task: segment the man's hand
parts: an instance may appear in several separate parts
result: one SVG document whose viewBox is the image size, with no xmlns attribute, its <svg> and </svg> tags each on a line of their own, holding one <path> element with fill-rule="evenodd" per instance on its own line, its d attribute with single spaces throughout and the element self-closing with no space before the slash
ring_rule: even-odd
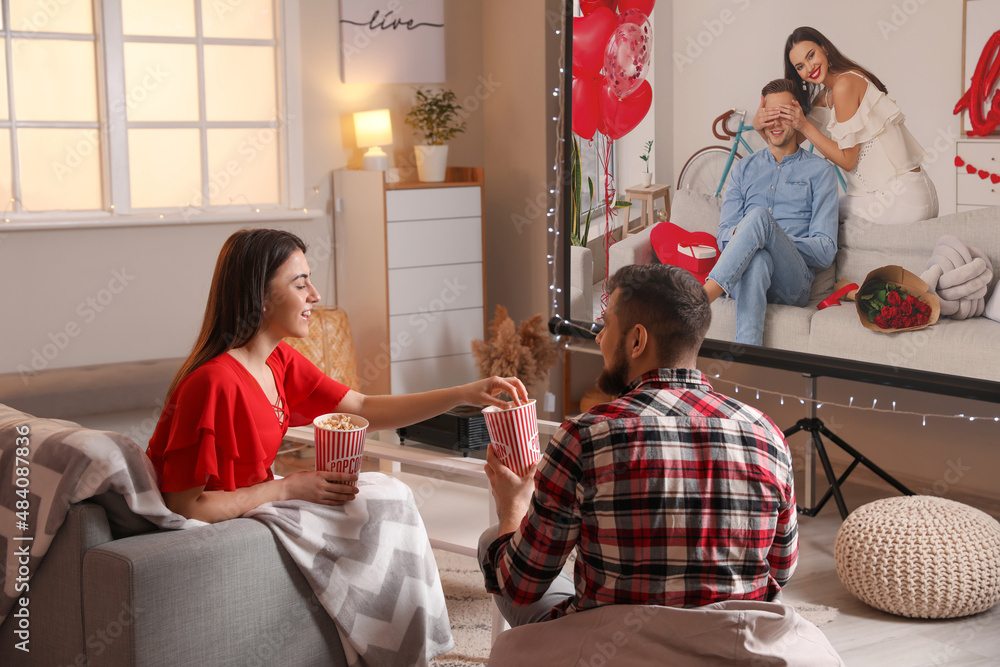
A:
<svg viewBox="0 0 1000 667">
<path fill-rule="evenodd" d="M 491 444 L 487 449 L 487 460 L 485 471 L 490 482 L 498 513 L 500 535 L 516 531 L 528 511 L 535 488 L 534 479 L 537 463 L 531 467 L 524 478 L 518 476 L 501 462 L 494 453 Z"/>
</svg>

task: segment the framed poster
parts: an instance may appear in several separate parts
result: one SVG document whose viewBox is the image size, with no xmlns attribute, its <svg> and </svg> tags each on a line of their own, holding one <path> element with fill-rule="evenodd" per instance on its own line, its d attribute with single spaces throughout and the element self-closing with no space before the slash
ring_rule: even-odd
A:
<svg viewBox="0 0 1000 667">
<path fill-rule="evenodd" d="M 344 83 L 443 83 L 445 79 L 444 0 L 340 0 L 341 75 Z"/>
<path fill-rule="evenodd" d="M 994 34 L 1000 31 L 1000 0 L 965 0 L 963 20 L 963 73 L 962 83 L 963 97 L 959 104 L 964 106 L 962 125 L 962 134 L 967 135 L 974 129 L 972 117 L 978 114 L 979 118 L 986 119 L 992 106 L 997 89 L 997 60 L 1000 56 L 997 50 L 998 44 Z M 978 67 L 981 75 L 977 86 L 973 84 Z M 988 134 L 999 134 L 1000 130 L 994 127 Z M 996 98 L 998 107 L 1000 107 L 1000 98 Z"/>
</svg>

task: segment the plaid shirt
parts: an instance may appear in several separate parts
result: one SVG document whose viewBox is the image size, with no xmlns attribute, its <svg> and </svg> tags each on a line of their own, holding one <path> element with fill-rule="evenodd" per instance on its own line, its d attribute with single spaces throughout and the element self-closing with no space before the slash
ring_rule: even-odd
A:
<svg viewBox="0 0 1000 667">
<path fill-rule="evenodd" d="M 576 594 L 552 609 L 551 617 L 608 604 L 649 604 L 692 608 L 728 599 L 775 600 L 794 570 L 797 556 L 797 523 L 791 458 L 781 431 L 762 412 L 713 391 L 703 373 L 692 369 L 659 369 L 637 379 L 619 399 L 566 422 L 552 440 L 539 465 L 531 507 L 517 532 L 500 536 L 490 547 L 483 564 L 488 590 L 524 605 L 540 599 L 574 548 L 579 549 L 575 567 Z"/>
</svg>

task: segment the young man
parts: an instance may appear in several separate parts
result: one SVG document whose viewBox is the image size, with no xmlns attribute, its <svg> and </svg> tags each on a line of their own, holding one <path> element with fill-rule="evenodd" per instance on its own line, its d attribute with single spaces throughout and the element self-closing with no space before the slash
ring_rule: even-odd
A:
<svg viewBox="0 0 1000 667">
<path fill-rule="evenodd" d="M 838 199 L 833 166 L 827 161 L 800 148 L 796 132 L 787 119 L 779 117 L 765 126 L 763 131 L 769 149 L 758 151 L 734 165 L 722 207 L 718 237 L 721 254 L 705 283 L 705 290 L 712 302 L 724 293 L 736 300 L 735 343 L 762 345 L 766 303 L 806 306 L 816 270 L 829 267 L 837 252 Z M 763 108 L 794 104 L 794 82 L 779 78 L 767 84 L 762 91 Z"/>
<path fill-rule="evenodd" d="M 618 399 L 565 422 L 545 451 L 535 474 L 520 479 L 489 453 L 486 469 L 497 505 L 499 524 L 487 530 L 480 539 L 479 558 L 487 586 L 510 625 L 521 625 L 603 605 L 652 605 L 694 607 L 726 600 L 774 601 L 794 570 L 797 553 L 797 527 L 791 459 L 781 431 L 763 413 L 713 391 L 704 375 L 694 367 L 712 315 L 703 286 L 683 268 L 660 265 L 633 265 L 621 269 L 612 278 L 604 328 L 598 338 L 605 365 L 598 385 Z M 579 549 L 573 577 L 561 572 L 572 550 Z"/>
</svg>

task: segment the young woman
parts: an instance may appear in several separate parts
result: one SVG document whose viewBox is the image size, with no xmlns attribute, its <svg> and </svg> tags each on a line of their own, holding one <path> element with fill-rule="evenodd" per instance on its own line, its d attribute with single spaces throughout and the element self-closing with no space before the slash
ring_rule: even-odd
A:
<svg viewBox="0 0 1000 667">
<path fill-rule="evenodd" d="M 495 377 L 452 388 L 401 396 L 365 396 L 329 378 L 281 339 L 307 336 L 311 309 L 321 298 L 311 281 L 303 240 L 285 231 L 263 229 L 238 231 L 225 242 L 216 265 L 201 331 L 192 351 L 168 389 L 168 400 L 149 445 L 148 454 L 157 472 L 165 503 L 171 510 L 189 518 L 212 522 L 237 517 L 267 501 L 298 499 L 334 506 L 351 501 L 358 492 L 356 475 L 306 470 L 276 480 L 270 468 L 288 426 L 309 424 L 318 415 L 333 412 L 355 413 L 370 421 L 370 430 L 390 429 L 420 421 L 464 403 L 508 406 L 495 395 L 505 391 L 518 403 L 528 395 L 519 379 Z"/>
<path fill-rule="evenodd" d="M 760 109 L 755 119 L 756 129 L 764 129 L 779 116 L 785 118 L 827 158 L 847 173 L 847 195 L 841 199 L 841 216 L 849 213 L 876 223 L 899 224 L 936 217 L 938 213 L 937 192 L 921 165 L 926 153 L 904 125 L 905 117 L 887 94 L 886 86 L 873 74 L 845 56 L 816 29 L 801 26 L 787 38 L 784 50 L 785 77 L 799 83 L 796 104 L 773 110 Z"/>
</svg>

